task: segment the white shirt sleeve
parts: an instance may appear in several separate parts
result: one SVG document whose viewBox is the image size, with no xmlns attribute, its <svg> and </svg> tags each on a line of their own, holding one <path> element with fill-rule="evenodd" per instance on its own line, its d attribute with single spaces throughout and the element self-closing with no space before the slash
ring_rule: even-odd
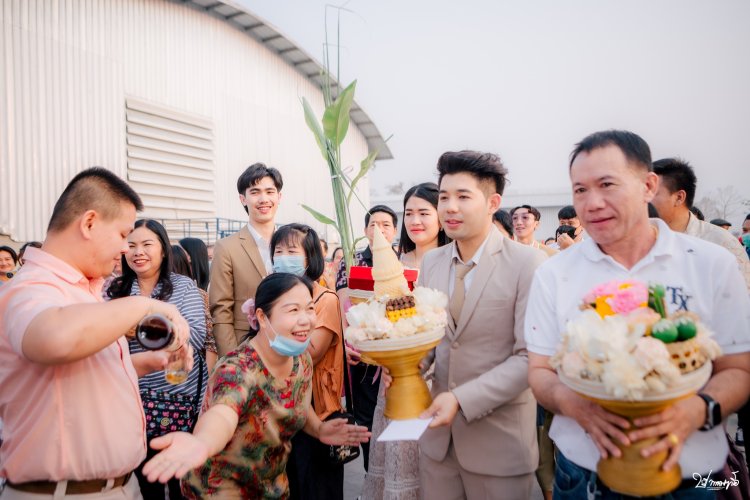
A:
<svg viewBox="0 0 750 500">
<path fill-rule="evenodd" d="M 716 260 L 717 264 L 712 271 L 714 288 L 713 293 L 714 300 L 711 320 L 709 325 L 714 334 L 714 338 L 721 347 L 724 354 L 732 354 L 750 351 L 750 298 L 742 275 L 738 272 L 736 261 L 727 254 L 726 258 Z"/>
<path fill-rule="evenodd" d="M 552 274 L 544 272 L 545 268 L 540 268 L 536 272 L 532 283 L 525 316 L 525 337 L 528 351 L 538 354 L 548 356 L 554 355 L 560 342 L 560 333 L 556 314 L 554 297 L 549 285 L 554 285 Z"/>
</svg>

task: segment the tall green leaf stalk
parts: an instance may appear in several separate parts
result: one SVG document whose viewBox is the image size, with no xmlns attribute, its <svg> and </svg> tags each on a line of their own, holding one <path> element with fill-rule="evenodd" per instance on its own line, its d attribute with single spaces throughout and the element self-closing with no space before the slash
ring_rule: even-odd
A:
<svg viewBox="0 0 750 500">
<path fill-rule="evenodd" d="M 302 205 L 315 219 L 322 223 L 333 226 L 339 235 L 347 272 L 353 264 L 356 245 L 362 238 L 355 239 L 349 206 L 354 197 L 367 211 L 367 208 L 357 195 L 355 189 L 358 183 L 372 167 L 379 151 L 373 151 L 361 161 L 359 170 L 352 180 L 344 173 L 341 163 L 341 146 L 347 133 L 350 122 L 350 112 L 356 88 L 356 79 L 334 98 L 331 92 L 332 87 L 339 88 L 338 84 L 331 81 L 329 69 L 329 62 L 326 49 L 326 54 L 323 90 L 325 109 L 322 120 L 318 120 L 306 98 L 302 98 L 305 120 L 313 134 L 323 157 L 327 163 L 330 175 L 335 209 L 335 220 L 306 205 Z"/>
</svg>

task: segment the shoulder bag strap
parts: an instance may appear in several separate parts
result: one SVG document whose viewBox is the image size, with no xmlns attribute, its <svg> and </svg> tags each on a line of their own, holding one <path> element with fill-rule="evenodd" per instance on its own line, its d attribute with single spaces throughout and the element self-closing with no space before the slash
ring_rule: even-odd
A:
<svg viewBox="0 0 750 500">
<path fill-rule="evenodd" d="M 202 355 L 198 351 L 199 363 L 199 376 L 195 398 L 194 397 L 195 402 L 195 406 L 200 412 L 200 408 L 202 401 L 200 401 L 200 397 L 202 389 L 203 377 L 203 373 L 204 359 Z"/>
</svg>

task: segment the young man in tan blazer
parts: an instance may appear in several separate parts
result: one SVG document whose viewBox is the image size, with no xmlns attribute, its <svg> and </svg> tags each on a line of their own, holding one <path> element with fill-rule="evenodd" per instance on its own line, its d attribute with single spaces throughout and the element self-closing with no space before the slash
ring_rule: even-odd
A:
<svg viewBox="0 0 750 500">
<path fill-rule="evenodd" d="M 246 169 L 237 181 L 239 199 L 249 217 L 249 224 L 236 233 L 216 242 L 210 275 L 209 301 L 213 324 L 213 329 L 219 357 L 223 356 L 236 348 L 249 331 L 249 326 L 246 315 L 241 310 L 242 304 L 248 299 L 254 297 L 258 285 L 263 278 L 272 272 L 269 244 L 275 228 L 275 217 L 280 199 L 283 182 L 280 172 L 261 163 L 255 163 Z"/>
<path fill-rule="evenodd" d="M 492 223 L 492 215 L 499 208 L 507 171 L 496 155 L 469 151 L 443 153 L 438 163 L 440 186 L 438 209 L 440 222 L 453 243 L 434 250 L 425 255 L 420 274 L 421 285 L 441 290 L 450 296 L 447 334 L 436 348 L 432 406 L 422 415 L 435 417 L 420 441 L 420 478 L 424 498 L 435 499 L 481 498 L 526 499 L 530 497 L 538 458 L 536 434 L 536 404 L 527 381 L 528 362 L 524 337 L 524 318 L 529 288 L 535 268 L 546 258 L 543 253 L 502 236 Z"/>
</svg>

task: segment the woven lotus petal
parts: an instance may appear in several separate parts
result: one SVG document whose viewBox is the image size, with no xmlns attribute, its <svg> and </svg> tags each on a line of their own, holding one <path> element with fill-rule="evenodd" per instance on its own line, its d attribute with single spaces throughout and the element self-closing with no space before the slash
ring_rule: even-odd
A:
<svg viewBox="0 0 750 500">
<path fill-rule="evenodd" d="M 403 274 L 403 267 L 391 246 L 378 228 L 374 232 L 372 249 L 373 257 L 372 275 L 374 282 L 374 290 L 375 296 L 379 298 L 387 295 L 391 298 L 394 298 L 410 294 L 408 284 Z"/>
</svg>

